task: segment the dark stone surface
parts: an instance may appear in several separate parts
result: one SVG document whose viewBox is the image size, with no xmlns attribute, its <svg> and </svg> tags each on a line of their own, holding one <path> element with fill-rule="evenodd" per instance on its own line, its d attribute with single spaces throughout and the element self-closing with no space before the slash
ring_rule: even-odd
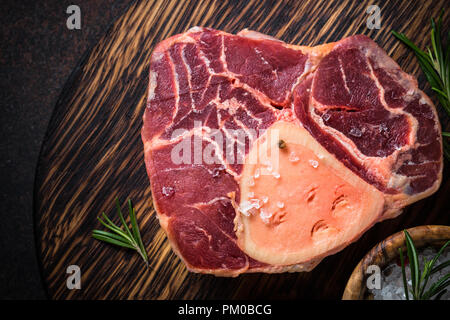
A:
<svg viewBox="0 0 450 320">
<path fill-rule="evenodd" d="M 2 209 L 0 227 L 0 299 L 44 299 L 46 296 L 40 275 L 34 241 L 33 216 L 33 187 L 35 170 L 40 149 L 56 100 L 72 70 L 85 52 L 99 40 L 108 28 L 128 7 L 133 0 L 82 0 L 72 1 L 51 0 L 47 1 L 0 1 L 1 26 L 0 31 L 0 94 L 1 116 L 0 139 L 0 201 Z M 66 27 L 67 7 L 73 3 L 81 8 L 81 30 L 70 30 Z"/>
</svg>

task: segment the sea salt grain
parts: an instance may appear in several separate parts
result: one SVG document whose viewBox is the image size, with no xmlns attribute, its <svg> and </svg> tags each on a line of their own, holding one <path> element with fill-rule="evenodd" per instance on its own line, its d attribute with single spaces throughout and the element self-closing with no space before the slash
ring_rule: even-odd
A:
<svg viewBox="0 0 450 320">
<path fill-rule="evenodd" d="M 258 199 L 250 199 L 250 201 L 252 204 L 253 208 L 259 209 L 261 206 L 261 201 Z"/>
<path fill-rule="evenodd" d="M 317 168 L 319 165 L 319 163 L 315 160 L 309 160 L 310 165 L 314 168 Z"/>
<path fill-rule="evenodd" d="M 250 209 L 254 208 L 253 207 L 252 203 L 248 201 L 244 201 L 240 204 L 239 209 L 239 210 L 243 215 L 248 216 L 250 215 Z"/>
<path fill-rule="evenodd" d="M 164 186 L 163 188 L 162 186 L 162 194 L 167 197 L 168 197 L 172 196 L 175 192 L 175 191 L 173 187 Z"/>
<path fill-rule="evenodd" d="M 381 289 L 375 289 L 369 290 L 373 295 L 375 300 L 405 300 L 406 298 L 404 292 L 402 273 L 401 267 L 395 262 L 393 262 L 382 271 L 381 280 Z M 429 260 L 433 259 L 437 252 L 437 250 L 433 248 L 427 248 L 419 251 L 419 265 L 421 270 L 423 270 L 423 260 L 429 261 Z M 427 284 L 425 291 L 429 289 L 431 285 L 435 283 L 444 276 L 450 272 L 450 266 L 448 266 L 431 275 Z M 446 248 L 436 262 L 435 266 L 436 266 L 450 259 L 450 248 Z M 441 298 L 441 300 L 450 300 L 450 290 L 448 287 L 446 291 Z M 411 279 L 409 264 L 405 268 L 407 279 Z M 411 285 L 411 280 L 408 280 L 408 284 Z M 410 293 L 410 299 L 412 298 Z"/>
<path fill-rule="evenodd" d="M 268 224 L 269 223 L 269 219 L 272 217 L 272 213 L 269 212 L 263 209 L 261 209 L 260 212 L 260 217 L 265 224 Z"/>
<path fill-rule="evenodd" d="M 361 137 L 362 135 L 362 131 L 359 129 L 355 127 L 352 127 L 350 131 L 349 130 L 349 134 L 355 137 Z"/>
<path fill-rule="evenodd" d="M 291 152 L 288 159 L 290 160 L 288 161 L 295 162 L 296 162 L 300 160 L 298 156 L 294 153 L 296 152 Z"/>
<path fill-rule="evenodd" d="M 322 118 L 325 122 L 329 120 L 331 118 L 331 114 L 327 113 L 324 113 L 322 116 Z"/>
</svg>

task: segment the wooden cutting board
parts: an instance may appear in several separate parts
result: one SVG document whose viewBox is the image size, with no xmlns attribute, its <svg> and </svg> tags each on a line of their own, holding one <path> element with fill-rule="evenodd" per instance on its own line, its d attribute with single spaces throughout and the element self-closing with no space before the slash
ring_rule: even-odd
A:
<svg viewBox="0 0 450 320">
<path fill-rule="evenodd" d="M 358 33 L 369 35 L 395 59 L 404 70 L 417 76 L 421 74 L 414 56 L 389 33 L 393 29 L 403 32 L 421 47 L 429 44 L 430 17 L 437 17 L 441 9 L 446 9 L 444 30 L 448 30 L 449 14 L 448 1 L 423 1 L 415 6 L 409 1 L 380 1 L 381 29 L 368 29 L 366 23 L 369 16 L 365 10 L 374 1 L 291 1 L 170 1 L 156 0 L 136 2 L 117 20 L 100 41 L 82 60 L 66 84 L 57 104 L 46 135 L 38 165 L 35 189 L 35 217 L 38 252 L 41 262 L 43 277 L 50 297 L 57 299 L 107 299 L 122 298 L 145 299 L 215 299 L 242 298 L 257 299 L 340 298 L 347 280 L 357 263 L 371 247 L 389 235 L 404 228 L 424 224 L 450 224 L 449 194 L 450 184 L 446 170 L 441 188 L 436 194 L 407 208 L 399 218 L 376 225 L 358 241 L 336 255 L 328 257 L 313 272 L 288 274 L 251 274 L 232 279 L 189 273 L 172 251 L 155 217 L 149 183 L 145 170 L 140 132 L 145 105 L 148 71 L 151 52 L 156 44 L 169 36 L 186 31 L 193 26 L 207 26 L 234 33 L 244 28 L 256 30 L 294 44 L 315 45 L 336 40 Z M 128 197 L 134 201 L 142 234 L 150 259 L 150 268 L 146 269 L 137 254 L 91 239 L 92 229 L 101 227 L 96 218 L 102 211 L 115 218 L 114 199 L 117 195 L 124 204 Z M 69 290 L 66 285 L 68 265 L 79 265 L 81 272 L 81 290 Z M 430 91 L 421 75 L 419 85 Z"/>
</svg>

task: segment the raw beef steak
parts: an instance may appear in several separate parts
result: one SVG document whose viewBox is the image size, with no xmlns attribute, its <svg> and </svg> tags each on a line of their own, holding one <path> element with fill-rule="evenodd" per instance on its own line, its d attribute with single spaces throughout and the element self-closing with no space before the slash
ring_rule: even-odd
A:
<svg viewBox="0 0 450 320">
<path fill-rule="evenodd" d="M 367 36 L 357 35 L 339 41 L 314 47 L 294 46 L 252 31 L 244 30 L 235 35 L 216 30 L 197 27 L 161 42 L 155 49 L 151 57 L 147 106 L 142 131 L 147 172 L 150 179 L 154 203 L 161 226 L 166 232 L 173 249 L 191 271 L 234 277 L 242 272 L 278 272 L 310 270 L 326 256 L 338 251 L 358 238 L 375 223 L 398 215 L 403 207 L 435 192 L 440 185 L 442 170 L 442 141 L 437 113 L 431 101 L 418 87 L 415 79 L 401 71 L 398 65 Z"/>
</svg>

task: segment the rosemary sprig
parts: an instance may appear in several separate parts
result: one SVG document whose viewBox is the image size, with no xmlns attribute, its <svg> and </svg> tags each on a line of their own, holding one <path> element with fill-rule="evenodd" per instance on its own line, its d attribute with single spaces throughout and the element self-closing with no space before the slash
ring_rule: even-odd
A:
<svg viewBox="0 0 450 320">
<path fill-rule="evenodd" d="M 148 268 L 148 257 L 145 248 L 143 244 L 138 225 L 134 208 L 130 199 L 128 201 L 128 208 L 131 225 L 131 230 L 126 222 L 121 210 L 119 201 L 116 197 L 115 201 L 117 210 L 122 226 L 120 227 L 113 223 L 103 211 L 102 214 L 103 220 L 100 216 L 98 219 L 102 225 L 113 232 L 98 230 L 93 230 L 92 237 L 98 240 L 126 248 L 136 250 L 142 258 Z"/>
<path fill-rule="evenodd" d="M 421 68 L 431 86 L 432 90 L 436 93 L 438 99 L 442 107 L 450 118 L 450 31 L 447 32 L 447 39 L 445 44 L 441 33 L 443 10 L 440 15 L 437 24 L 433 18 L 431 18 L 431 41 L 432 51 L 428 46 L 426 52 L 419 48 L 403 34 L 392 30 L 393 35 L 396 37 L 412 50 L 415 54 L 419 62 Z M 450 143 L 444 139 L 444 154 L 450 162 Z M 450 137 L 450 132 L 443 132 L 443 137 Z"/>
<path fill-rule="evenodd" d="M 401 264 L 404 289 L 406 298 L 409 301 L 409 292 L 414 300 L 428 300 L 432 298 L 439 299 L 445 292 L 450 284 L 450 273 L 448 273 L 436 282 L 430 286 L 430 287 L 426 292 L 425 289 L 431 275 L 444 268 L 450 265 L 450 260 L 444 262 L 436 266 L 435 265 L 437 260 L 447 246 L 450 245 L 450 240 L 445 243 L 434 257 L 434 258 L 428 261 L 424 261 L 424 267 L 422 272 L 420 269 L 417 251 L 410 235 L 406 230 L 404 230 L 407 252 L 411 274 L 411 289 L 409 289 L 406 277 L 405 266 L 402 249 L 399 247 L 399 252 Z"/>
</svg>

